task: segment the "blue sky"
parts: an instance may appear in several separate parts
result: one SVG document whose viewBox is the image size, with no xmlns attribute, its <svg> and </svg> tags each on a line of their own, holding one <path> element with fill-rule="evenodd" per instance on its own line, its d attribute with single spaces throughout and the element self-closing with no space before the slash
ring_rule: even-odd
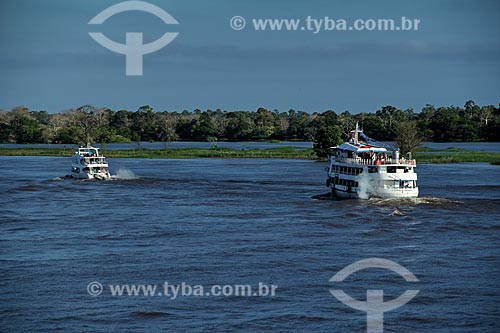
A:
<svg viewBox="0 0 500 333">
<path fill-rule="evenodd" d="M 178 21 L 179 25 L 167 25 L 154 15 L 136 11 L 117 14 L 98 27 L 86 24 L 100 11 L 121 1 L 111 0 L 1 0 L 0 5 L 0 108 L 7 110 L 22 104 L 33 110 L 46 110 L 53 113 L 87 104 L 115 109 L 136 110 L 139 106 L 148 104 L 158 111 L 177 111 L 197 109 L 254 110 L 261 106 L 286 112 L 290 108 L 311 112 L 333 109 L 337 112 L 372 112 L 384 105 L 394 105 L 403 109 L 411 107 L 418 111 L 427 103 L 437 105 L 462 105 L 470 98 L 478 104 L 499 104 L 500 97 L 500 2 L 491 0 L 393 1 L 263 1 L 222 0 L 202 1 L 180 0 L 155 0 L 147 1 L 164 9 Z M 409 17 L 421 20 L 419 31 L 322 31 L 317 34 L 307 31 L 256 31 L 249 27 L 253 18 L 304 18 L 308 16 L 353 19 Z M 153 41 L 168 31 L 180 33 L 175 40 L 160 51 L 144 56 L 144 76 L 125 76 L 125 56 L 109 51 L 98 44 L 87 34 L 94 31 L 103 32 L 107 37 L 121 43 L 125 42 L 125 32 L 144 32 L 145 43 Z M 232 30 L 228 22 L 235 14 L 247 18 L 247 27 L 240 31 Z"/>
</svg>

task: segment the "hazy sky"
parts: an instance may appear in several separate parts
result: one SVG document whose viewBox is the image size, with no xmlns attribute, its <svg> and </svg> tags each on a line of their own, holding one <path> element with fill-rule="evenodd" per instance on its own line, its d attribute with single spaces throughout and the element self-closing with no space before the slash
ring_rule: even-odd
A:
<svg viewBox="0 0 500 333">
<path fill-rule="evenodd" d="M 466 100 L 473 99 L 478 104 L 499 104 L 500 97 L 500 1 L 432 1 L 349 1 L 219 0 L 201 1 L 179 0 L 155 0 L 147 1 L 164 9 L 178 21 L 179 25 L 167 25 L 154 15 L 136 11 L 117 14 L 98 27 L 87 23 L 102 10 L 121 1 L 111 0 L 0 0 L 0 108 L 7 110 L 22 104 L 33 110 L 46 110 L 52 113 L 89 104 L 99 107 L 135 110 L 141 105 L 150 104 L 156 111 L 192 109 L 255 110 L 261 106 L 282 111 L 292 108 L 309 112 L 328 110 L 357 112 L 372 112 L 387 104 L 419 111 L 425 104 L 462 106 Z M 319 19 L 327 16 L 334 19 L 399 18 L 403 16 L 421 20 L 419 31 L 322 31 L 316 34 L 310 31 L 255 31 L 250 21 L 255 18 L 306 19 L 307 15 Z M 126 32 L 144 32 L 145 43 L 154 41 L 168 31 L 180 33 L 176 39 L 160 51 L 144 56 L 144 76 L 125 76 L 125 56 L 110 51 L 97 44 L 87 33 L 95 31 L 101 32 L 111 39 L 124 44 Z M 228 21 L 237 14 L 247 19 L 247 26 L 241 31 L 232 30 Z"/>
</svg>

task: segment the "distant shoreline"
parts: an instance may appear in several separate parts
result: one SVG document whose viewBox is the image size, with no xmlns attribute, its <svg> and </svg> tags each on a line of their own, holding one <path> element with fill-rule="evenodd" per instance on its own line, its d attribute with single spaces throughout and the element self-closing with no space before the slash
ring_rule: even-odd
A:
<svg viewBox="0 0 500 333">
<path fill-rule="evenodd" d="M 242 150 L 227 148 L 184 148 L 162 149 L 141 149 L 119 150 L 102 150 L 103 154 L 109 158 L 270 158 L 293 159 L 302 159 L 315 160 L 317 159 L 312 149 L 303 149 L 291 147 L 278 147 L 280 148 L 257 149 L 246 149 Z M 472 151 L 467 151 L 459 149 L 447 150 L 438 150 L 422 149 L 414 155 L 418 163 L 450 163 L 473 162 L 483 162 L 495 164 L 500 164 L 500 153 Z M 71 157 L 74 149 L 70 148 L 0 148 L 0 156 L 48 156 Z"/>
</svg>

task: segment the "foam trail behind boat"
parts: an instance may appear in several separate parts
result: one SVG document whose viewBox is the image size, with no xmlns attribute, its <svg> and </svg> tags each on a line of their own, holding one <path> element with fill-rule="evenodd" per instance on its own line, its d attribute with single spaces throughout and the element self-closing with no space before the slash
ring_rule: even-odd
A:
<svg viewBox="0 0 500 333">
<path fill-rule="evenodd" d="M 368 199 L 373 192 L 373 188 L 369 181 L 369 177 L 368 176 L 364 171 L 363 173 L 361 173 L 359 178 L 358 181 L 358 192 L 359 198 L 364 199 Z"/>
<path fill-rule="evenodd" d="M 119 168 L 116 174 L 113 178 L 118 179 L 137 179 L 140 178 L 136 176 L 134 172 L 129 169 L 125 168 L 121 167 L 123 168 Z"/>
</svg>

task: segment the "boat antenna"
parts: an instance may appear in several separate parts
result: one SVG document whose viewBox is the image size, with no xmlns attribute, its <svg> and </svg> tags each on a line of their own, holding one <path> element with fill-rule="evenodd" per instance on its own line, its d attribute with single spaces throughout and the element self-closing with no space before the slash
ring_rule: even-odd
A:
<svg viewBox="0 0 500 333">
<path fill-rule="evenodd" d="M 356 124 L 355 132 L 354 143 L 356 144 L 358 143 L 359 135 L 358 137 L 359 128 L 358 121 Z"/>
</svg>

